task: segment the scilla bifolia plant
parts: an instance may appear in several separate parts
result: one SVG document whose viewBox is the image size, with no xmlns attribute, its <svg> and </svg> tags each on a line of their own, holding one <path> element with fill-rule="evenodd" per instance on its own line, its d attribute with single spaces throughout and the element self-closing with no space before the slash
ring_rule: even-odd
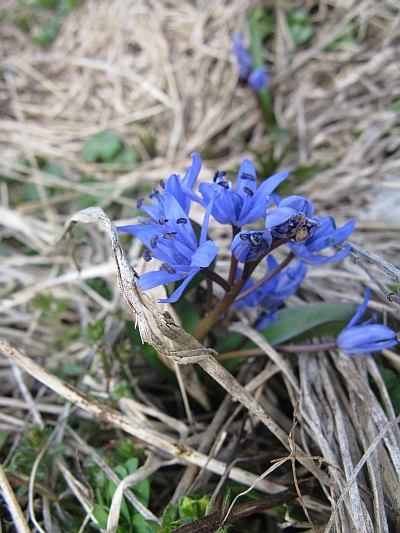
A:
<svg viewBox="0 0 400 533">
<path fill-rule="evenodd" d="M 196 154 L 192 154 L 192 163 L 183 177 L 173 174 L 149 195 L 154 205 L 146 205 L 142 198 L 137 205 L 149 218 L 140 217 L 139 224 L 119 227 L 119 231 L 130 232 L 145 244 L 143 259 L 154 264 L 155 269 L 142 275 L 138 281 L 140 287 L 144 290 L 174 282 L 181 282 L 169 297 L 158 301 L 168 303 L 177 302 L 195 275 L 201 273 L 207 279 L 208 303 L 213 302 L 212 292 L 213 283 L 219 284 L 225 292 L 213 308 L 211 304 L 192 335 L 201 343 L 229 308 L 243 309 L 250 306 L 258 311 L 254 326 L 261 330 L 277 319 L 276 314 L 284 301 L 296 291 L 304 278 L 308 266 L 325 264 L 345 258 L 350 252 L 350 246 L 346 245 L 335 251 L 333 247 L 344 242 L 354 230 L 355 220 L 351 221 L 337 229 L 332 218 L 315 216 L 313 203 L 305 197 L 291 196 L 282 200 L 273 191 L 288 175 L 287 171 L 277 173 L 258 185 L 254 165 L 246 158 L 240 166 L 235 184 L 226 180 L 226 173 L 217 171 L 212 181 L 200 183 L 196 194 L 194 187 L 201 168 L 201 158 Z M 369 322 L 356 326 L 366 308 L 369 292 L 366 299 L 351 321 L 330 347 L 337 346 L 347 354 L 366 353 L 397 344 L 396 335 L 389 327 Z M 229 275 L 225 278 L 212 268 L 220 248 L 207 236 L 211 216 L 220 224 L 231 226 L 231 254 Z M 200 204 L 205 211 L 200 236 L 197 237 L 189 216 L 192 201 Z M 280 246 L 287 250 L 286 256 L 279 264 L 273 253 Z M 258 265 L 265 269 L 264 275 L 256 283 L 251 278 Z M 255 223 L 262 229 L 247 229 Z M 326 249 L 329 254 L 321 254 Z"/>
</svg>

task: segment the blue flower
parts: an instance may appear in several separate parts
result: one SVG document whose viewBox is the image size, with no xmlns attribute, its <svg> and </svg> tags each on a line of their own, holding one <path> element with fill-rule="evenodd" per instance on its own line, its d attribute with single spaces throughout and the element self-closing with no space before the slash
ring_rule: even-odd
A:
<svg viewBox="0 0 400 533">
<path fill-rule="evenodd" d="M 272 241 L 272 234 L 268 231 L 259 231 L 255 230 L 249 231 L 243 230 L 234 237 L 231 247 L 232 253 L 238 261 L 243 263 L 248 262 L 255 261 L 270 248 Z"/>
<path fill-rule="evenodd" d="M 351 248 L 348 244 L 336 253 L 330 256 L 325 256 L 319 255 L 313 252 L 318 252 L 341 243 L 347 239 L 354 230 L 356 220 L 349 221 L 340 228 L 336 228 L 333 218 L 329 217 L 315 218 L 320 226 L 314 234 L 303 243 L 293 242 L 286 243 L 293 253 L 297 255 L 300 260 L 312 265 L 322 265 L 331 262 L 343 259 L 349 255 Z"/>
<path fill-rule="evenodd" d="M 251 73 L 252 67 L 252 60 L 251 55 L 247 48 L 244 45 L 243 37 L 240 33 L 236 33 L 233 37 L 233 52 L 236 57 L 239 69 L 239 75 L 241 79 L 247 79 Z"/>
<path fill-rule="evenodd" d="M 248 78 L 248 84 L 254 91 L 258 91 L 267 86 L 269 77 L 268 71 L 264 68 L 257 68 L 252 71 Z"/>
<path fill-rule="evenodd" d="M 277 209 L 272 210 L 267 213 L 265 223 L 266 227 L 276 239 L 289 239 L 301 243 L 310 238 L 320 226 L 319 222 L 311 218 L 314 213 L 314 207 L 311 201 L 303 197 L 297 196 L 290 196 L 284 200 L 280 201 Z"/>
<path fill-rule="evenodd" d="M 253 64 L 251 55 L 247 48 L 245 47 L 242 35 L 236 32 L 233 37 L 233 51 L 237 61 L 239 69 L 239 77 L 244 80 L 247 80 L 249 85 L 254 91 L 258 91 L 267 85 L 269 77 L 268 71 L 264 68 L 259 68 L 253 69 Z"/>
<path fill-rule="evenodd" d="M 189 166 L 182 180 L 179 175 L 175 174 L 170 175 L 166 182 L 159 182 L 163 190 L 163 194 L 155 188 L 149 196 L 155 205 L 151 206 L 143 204 L 143 199 L 138 201 L 138 207 L 145 212 L 155 221 L 165 218 L 164 194 L 168 193 L 174 196 L 187 216 L 190 209 L 190 205 L 192 200 L 199 202 L 199 199 L 193 190 L 194 185 L 201 169 L 202 163 L 201 159 L 197 153 L 192 153 L 192 165 Z"/>
<path fill-rule="evenodd" d="M 398 342 L 396 334 L 393 330 L 388 327 L 381 324 L 376 324 L 369 320 L 360 325 L 356 325 L 366 311 L 370 295 L 370 288 L 367 287 L 365 298 L 362 303 L 357 309 L 353 317 L 348 324 L 337 337 L 337 346 L 344 351 L 346 355 L 367 354 L 395 346 Z"/>
<path fill-rule="evenodd" d="M 277 274 L 257 289 L 235 303 L 234 307 L 238 309 L 243 309 L 246 307 L 258 307 L 260 312 L 260 318 L 257 324 L 257 329 L 265 329 L 271 321 L 276 321 L 276 315 L 277 311 L 281 306 L 285 299 L 294 294 L 302 282 L 306 274 L 307 266 L 299 260 L 297 263 L 292 266 L 286 268 Z M 277 260 L 270 254 L 267 258 L 267 267 L 265 276 L 278 266 Z M 243 292 L 254 286 L 254 282 L 250 279 L 243 288 Z"/>
<path fill-rule="evenodd" d="M 212 216 L 221 224 L 230 224 L 237 228 L 241 228 L 243 225 L 253 223 L 265 215 L 267 207 L 271 204 L 272 200 L 270 196 L 274 189 L 286 178 L 289 173 L 288 171 L 279 172 L 261 183 L 257 189 L 257 182 L 256 173 L 253 165 L 250 160 L 244 159 L 240 167 L 238 172 L 235 191 L 231 182 L 225 181 L 225 172 L 216 172 L 213 183 L 208 183 L 204 182 L 199 185 L 199 190 L 201 194 L 205 205 L 208 205 L 214 197 L 215 191 L 219 191 L 218 195 L 215 199 L 214 205 L 211 212 Z"/>
<path fill-rule="evenodd" d="M 148 272 L 141 276 L 138 283 L 143 291 L 161 285 L 165 285 L 175 281 L 184 280 L 168 299 L 159 299 L 159 303 L 172 303 L 177 301 L 193 277 L 204 268 L 208 267 L 215 258 L 219 248 L 211 241 L 206 239 L 210 215 L 213 205 L 213 199 L 207 208 L 202 226 L 199 244 L 197 244 L 196 235 L 184 209 L 177 198 L 167 191 L 162 197 L 163 217 L 160 221 L 148 221 L 143 224 L 123 226 L 118 228 L 119 231 L 130 232 L 141 240 L 147 248 L 142 257 L 148 262 L 154 257 L 162 262 L 161 270 Z"/>
</svg>

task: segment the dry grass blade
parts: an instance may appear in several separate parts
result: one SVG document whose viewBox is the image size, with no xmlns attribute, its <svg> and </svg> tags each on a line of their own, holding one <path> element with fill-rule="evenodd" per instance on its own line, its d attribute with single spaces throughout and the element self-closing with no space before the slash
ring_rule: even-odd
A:
<svg viewBox="0 0 400 533">
<path fill-rule="evenodd" d="M 233 179 L 244 156 L 254 160 L 260 181 L 276 171 L 290 169 L 287 193 L 308 196 L 320 216 L 334 216 L 338 225 L 357 217 L 351 256 L 341 263 L 309 270 L 306 281 L 287 305 L 333 300 L 360 303 L 369 279 L 378 289 L 370 308 L 383 314 L 391 328 L 400 317 L 398 286 L 400 173 L 398 44 L 400 37 L 400 6 L 398 0 L 316 0 L 285 2 L 226 0 L 215 2 L 83 0 L 57 25 L 54 41 L 43 48 L 32 41 L 43 36 L 58 8 L 42 9 L 39 1 L 2 0 L 0 12 L 0 234 L 0 336 L 7 339 L 2 348 L 23 372 L 13 371 L 8 359 L 0 360 L 0 429 L 9 433 L 6 465 L 18 454 L 18 445 L 35 426 L 49 427 L 63 410 L 59 397 L 72 401 L 79 425 L 96 416 L 143 443 L 147 449 L 185 465 L 186 473 L 177 487 L 173 501 L 185 493 L 200 468 L 224 476 L 228 462 L 216 459 L 207 444 L 198 444 L 201 437 L 211 444 L 228 417 L 207 426 L 210 414 L 199 416 L 191 398 L 192 424 L 179 411 L 154 393 L 155 372 L 142 358 L 145 349 L 137 348 L 122 328 L 132 324 L 121 312 L 121 297 L 114 277 L 119 273 L 122 295 L 130 294 L 127 304 L 138 312 L 138 323 L 146 342 L 156 343 L 177 363 L 198 362 L 253 413 L 246 423 L 245 434 L 262 419 L 269 431 L 258 431 L 253 444 L 271 452 L 261 436 L 276 434 L 289 450 L 290 412 L 299 398 L 299 455 L 321 455 L 326 466 L 319 471 L 312 461 L 302 462 L 318 476 L 330 504 L 311 516 L 321 532 L 335 509 L 329 526 L 338 533 L 370 530 L 389 532 L 399 523 L 400 491 L 399 430 L 385 382 L 373 360 L 345 361 L 332 354 L 281 356 L 267 345 L 264 352 L 279 365 L 251 378 L 247 395 L 212 359 L 212 351 L 193 346 L 189 336 L 173 347 L 169 336 L 180 332 L 144 294 L 128 292 L 136 285 L 132 266 L 141 273 L 140 242 L 132 241 L 126 268 L 122 250 L 110 232 L 120 271 L 109 258 L 108 237 L 88 226 L 82 243 L 78 237 L 72 262 L 63 243 L 55 254 L 52 244 L 71 214 L 88 205 L 97 205 L 124 224 L 133 223 L 138 199 L 171 173 L 184 172 L 193 150 L 202 155 L 203 167 L 199 180 L 210 180 L 218 168 Z M 265 129 L 255 99 L 246 85 L 240 81 L 232 52 L 232 34 L 242 31 L 247 45 L 251 42 L 247 22 L 254 9 L 261 6 L 263 19 L 273 28 L 264 41 L 263 55 L 270 71 L 270 87 L 277 127 Z M 117 395 L 117 410 L 109 410 L 53 376 L 52 369 L 63 370 L 83 372 L 82 385 L 108 401 L 126 379 L 131 394 L 142 392 L 139 405 Z M 105 132 L 114 134 L 124 148 L 138 154 L 136 163 L 123 164 L 85 157 L 87 145 Z M 100 322 L 105 326 L 104 345 L 113 370 L 106 380 L 94 345 L 87 340 L 88 327 Z M 61 470 L 64 484 L 79 497 L 89 513 L 80 523 L 81 532 L 90 518 L 91 500 L 70 470 L 72 458 L 67 455 Z M 212 222 L 209 235 L 221 249 L 215 268 L 222 276 L 229 267 L 226 229 Z M 51 531 L 51 507 L 46 502 L 46 490 L 38 490 L 34 501 L 41 528 Z M 314 34 L 304 43 L 296 42 L 291 17 L 301 10 Z M 380 365 L 399 372 L 400 358 L 396 352 L 387 350 L 374 358 Z M 267 466 L 261 464 L 256 474 L 234 467 L 228 475 L 250 486 Z M 268 493 L 284 488 L 278 476 L 276 483 L 261 481 L 257 488 Z M 120 338 L 128 347 L 129 364 L 117 358 Z M 86 221 L 97 220 L 110 230 L 105 214 L 91 212 Z M 97 457 L 97 465 L 110 481 L 114 472 Z M 82 442 L 76 444 L 84 456 L 97 450 Z M 44 384 L 35 396 L 36 381 L 23 374 L 25 370 Z M 201 224 L 200 211 L 194 206 L 189 215 Z M 267 388 L 260 382 L 271 373 L 275 374 Z M 248 368 L 260 370 L 262 361 L 257 358 Z M 77 441 L 68 436 L 69 453 Z M 64 0 L 49 2 L 60 7 Z M 230 445 L 228 437 L 220 452 Z M 72 375 L 79 388 L 80 377 Z M 220 525 L 221 514 L 212 524 Z"/>
<path fill-rule="evenodd" d="M 153 455 L 154 454 L 149 454 L 145 464 L 136 471 L 126 477 L 121 481 L 119 483 L 114 494 L 110 508 L 110 511 L 107 523 L 107 533 L 116 533 L 119 521 L 122 499 L 124 495 L 124 490 L 129 487 L 134 485 L 147 478 L 160 468 L 162 466 L 162 462 L 160 458 Z"/>
<path fill-rule="evenodd" d="M 8 509 L 12 517 L 14 525 L 16 529 L 17 533 L 30 533 L 30 528 L 26 521 L 23 513 L 17 498 L 0 463 L 0 488 L 4 499 Z"/>
<path fill-rule="evenodd" d="M 145 429 L 136 425 L 129 419 L 123 416 L 118 412 L 91 399 L 70 385 L 48 372 L 12 347 L 4 340 L 0 338 L 0 352 L 13 361 L 25 371 L 69 401 L 92 415 L 109 423 L 146 443 L 150 449 L 155 449 L 158 453 L 173 457 L 184 464 L 192 464 L 220 475 L 225 472 L 226 464 L 220 461 L 208 457 L 179 443 L 175 444 L 165 435 L 154 430 Z M 251 473 L 235 467 L 230 472 L 230 478 L 246 485 L 250 484 L 258 477 Z M 268 493 L 283 489 L 281 484 L 264 481 L 258 485 L 259 490 Z"/>
</svg>

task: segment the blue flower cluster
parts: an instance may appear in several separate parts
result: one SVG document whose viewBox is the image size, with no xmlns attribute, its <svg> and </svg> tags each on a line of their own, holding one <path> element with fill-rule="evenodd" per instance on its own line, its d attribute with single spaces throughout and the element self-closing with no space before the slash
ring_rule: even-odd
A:
<svg viewBox="0 0 400 533">
<path fill-rule="evenodd" d="M 276 313 L 283 301 L 295 292 L 306 275 L 307 265 L 321 265 L 342 259 L 350 253 L 349 244 L 328 255 L 319 253 L 345 241 L 354 230 L 355 220 L 351 221 L 337 229 L 332 218 L 315 216 L 312 201 L 300 196 L 291 196 L 282 200 L 273 191 L 288 175 L 288 171 L 278 172 L 258 185 L 255 169 L 250 160 L 245 159 L 240 166 L 235 185 L 227 179 L 226 173 L 217 171 L 211 181 L 200 183 L 196 193 L 195 185 L 203 163 L 197 154 L 192 154 L 192 163 L 183 177 L 173 174 L 149 195 L 153 205 L 146 205 L 143 198 L 138 201 L 138 206 L 148 217 L 139 217 L 139 224 L 118 227 L 120 231 L 129 232 L 141 240 L 145 247 L 143 258 L 147 263 L 155 259 L 159 262 L 155 270 L 143 274 L 137 282 L 143 290 L 183 280 L 170 297 L 159 301 L 170 303 L 177 301 L 196 274 L 201 273 L 212 281 L 219 283 L 228 294 L 236 283 L 241 279 L 241 291 L 233 304 L 234 308 L 255 307 L 259 313 L 257 327 L 263 328 L 276 319 Z M 338 339 L 338 346 L 350 354 L 358 353 L 361 346 L 366 352 L 374 351 L 375 347 L 392 346 L 394 341 L 393 332 L 382 326 L 366 323 L 360 326 L 355 325 L 366 308 L 366 302 Z M 232 230 L 230 275 L 227 281 L 211 268 L 219 250 L 218 246 L 207 236 L 211 216 L 220 224 L 230 226 Z M 189 217 L 192 202 L 200 203 L 205 212 L 201 229 L 198 236 Z M 263 278 L 255 283 L 251 278 L 253 271 L 265 257 L 267 265 Z M 278 264 L 271 252 L 281 246 L 287 247 L 289 253 L 284 263 Z M 243 228 L 256 223 L 259 229 Z M 243 269 L 238 267 L 238 263 L 243 263 Z"/>
<path fill-rule="evenodd" d="M 268 71 L 264 68 L 259 68 L 253 69 L 253 64 L 250 52 L 248 50 L 244 45 L 243 36 L 237 32 L 233 37 L 233 52 L 236 58 L 239 69 L 239 77 L 242 79 L 247 81 L 249 85 L 255 92 L 267 86 L 269 77 Z"/>
<path fill-rule="evenodd" d="M 258 262 L 271 250 L 282 244 L 286 244 L 302 263 L 322 264 L 344 258 L 351 251 L 348 245 L 332 256 L 319 255 L 315 253 L 344 241 L 354 229 L 354 220 L 337 230 L 332 219 L 315 217 L 312 203 L 303 197 L 293 196 L 281 201 L 276 209 L 269 209 L 273 201 L 272 194 L 275 189 L 288 175 L 288 171 L 279 172 L 258 185 L 254 165 L 246 158 L 240 166 L 235 185 L 226 180 L 226 172 L 216 172 L 211 182 L 201 182 L 198 188 L 200 196 L 193 190 L 201 168 L 201 158 L 196 154 L 192 154 L 192 163 L 183 177 L 173 174 L 164 182 L 160 182 L 161 190 L 154 189 L 149 196 L 154 205 L 146 205 L 143 199 L 138 201 L 138 207 L 148 215 L 148 219 L 140 218 L 141 224 L 118 227 L 120 231 L 130 232 L 141 240 L 146 247 L 142 257 L 147 261 L 158 259 L 161 263 L 161 270 L 149 272 L 142 276 L 139 283 L 143 290 L 184 279 L 184 283 L 165 301 L 175 303 L 193 277 L 199 272 L 209 267 L 220 249 L 207 237 L 210 215 L 219 223 L 231 225 L 234 235 L 231 245 L 231 251 L 236 260 L 242 263 Z M 191 201 L 197 202 L 205 208 L 205 214 L 198 241 L 189 216 Z M 250 230 L 241 228 L 263 220 L 264 229 Z"/>
</svg>

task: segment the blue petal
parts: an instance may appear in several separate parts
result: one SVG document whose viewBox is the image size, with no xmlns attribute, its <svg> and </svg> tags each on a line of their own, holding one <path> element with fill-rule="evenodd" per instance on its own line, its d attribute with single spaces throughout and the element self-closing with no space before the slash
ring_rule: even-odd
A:
<svg viewBox="0 0 400 533">
<path fill-rule="evenodd" d="M 243 79 L 247 79 L 251 71 L 252 65 L 252 60 L 250 52 L 245 48 L 242 35 L 236 32 L 233 37 L 233 51 L 236 57 L 238 63 L 239 69 L 239 76 Z"/>
<path fill-rule="evenodd" d="M 211 241 L 209 240 L 202 243 L 192 256 L 190 265 L 193 267 L 204 268 L 209 266 L 216 256 L 220 249 Z"/>
<path fill-rule="evenodd" d="M 147 290 L 156 287 L 160 285 L 165 285 L 172 282 L 178 281 L 186 275 L 181 273 L 171 274 L 166 272 L 162 270 L 159 271 L 154 271 L 148 272 L 142 275 L 138 281 L 139 287 L 143 290 Z"/>
<path fill-rule="evenodd" d="M 266 209 L 268 208 L 272 201 L 271 197 L 267 197 L 263 198 L 257 194 L 257 198 L 253 202 L 253 206 L 248 212 L 245 216 L 241 212 L 238 227 L 242 227 L 246 224 L 251 224 L 255 222 L 260 218 L 266 215 Z M 244 208 L 242 208 L 242 212 L 244 212 Z"/>
<path fill-rule="evenodd" d="M 272 242 L 272 237 L 269 231 L 262 232 L 257 230 L 251 231 L 243 230 L 234 237 L 231 246 L 231 250 L 233 254 L 238 261 L 243 263 L 253 261 L 260 257 L 263 253 L 267 252 Z"/>
<path fill-rule="evenodd" d="M 275 189 L 280 183 L 284 181 L 289 174 L 289 171 L 282 171 L 273 175 L 261 183 L 257 190 L 257 195 L 264 197 L 270 196 Z"/>
<path fill-rule="evenodd" d="M 371 287 L 367 286 L 365 296 L 362 303 L 358 306 L 356 310 L 354 315 L 346 327 L 346 329 L 351 327 L 357 324 L 364 314 L 367 309 L 369 300 L 370 298 L 370 288 Z"/>
<path fill-rule="evenodd" d="M 348 256 L 351 251 L 351 247 L 347 246 L 339 251 L 335 254 L 331 256 L 322 256 L 310 253 L 307 248 L 306 244 L 294 243 L 286 243 L 286 246 L 288 246 L 294 254 L 298 256 L 301 260 L 308 264 L 313 265 L 323 265 L 332 262 L 336 261 L 341 260 Z"/>
<path fill-rule="evenodd" d="M 280 225 L 286 222 L 290 219 L 296 215 L 296 211 L 288 207 L 284 208 L 280 208 L 280 207 L 267 212 L 265 222 L 266 229 L 270 229 Z"/>
<path fill-rule="evenodd" d="M 200 157 L 197 153 L 192 153 L 192 165 L 189 166 L 186 172 L 184 177 L 182 179 L 182 183 L 188 188 L 193 190 L 196 181 L 200 172 L 202 164 L 202 161 Z"/>
<path fill-rule="evenodd" d="M 297 196 L 293 195 L 281 201 L 278 208 L 288 207 L 293 209 L 298 212 L 300 212 L 304 214 L 308 217 L 312 218 L 314 214 L 314 207 L 311 201 L 306 198 L 301 196 Z"/>
<path fill-rule="evenodd" d="M 258 91 L 267 86 L 269 77 L 268 71 L 264 68 L 257 68 L 251 72 L 248 78 L 248 84 L 254 91 Z"/>
<path fill-rule="evenodd" d="M 337 345 L 349 355 L 354 355 L 360 353 L 368 354 L 382 349 L 391 347 L 397 345 L 396 333 L 388 327 L 381 324 L 373 324 L 371 325 L 363 325 L 350 327 L 346 327 L 339 335 L 337 339 Z"/>
<path fill-rule="evenodd" d="M 354 220 L 348 222 L 340 228 L 335 228 L 334 222 L 331 217 L 324 217 L 317 220 L 322 224 L 311 239 L 307 240 L 307 246 L 310 252 L 320 251 L 328 247 L 341 243 L 348 238 L 350 234 L 354 231 L 356 221 Z"/>
<path fill-rule="evenodd" d="M 256 173 L 253 163 L 248 159 L 244 159 L 241 164 L 237 175 L 236 190 L 244 199 L 246 194 L 247 197 L 248 195 L 243 191 L 244 187 L 250 189 L 254 194 L 257 188 L 257 180 Z"/>
<path fill-rule="evenodd" d="M 160 303 L 175 303 L 180 297 L 189 283 L 198 272 L 198 269 L 187 276 L 186 278 L 181 284 L 172 294 L 169 298 L 163 299 L 158 299 L 159 304 Z"/>
</svg>

